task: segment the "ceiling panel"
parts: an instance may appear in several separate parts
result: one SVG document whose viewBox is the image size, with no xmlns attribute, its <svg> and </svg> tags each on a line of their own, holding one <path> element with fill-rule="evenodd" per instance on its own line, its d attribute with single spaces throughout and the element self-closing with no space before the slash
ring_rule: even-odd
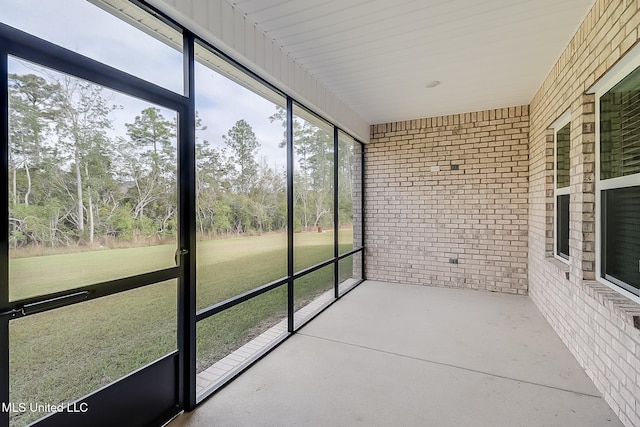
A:
<svg viewBox="0 0 640 427">
<path fill-rule="evenodd" d="M 528 104 L 593 3 L 593 0 L 264 0 L 228 0 L 231 5 L 243 13 L 303 67 L 370 123 L 378 123 Z M 424 86 L 434 79 L 442 83 L 432 90 Z"/>
</svg>

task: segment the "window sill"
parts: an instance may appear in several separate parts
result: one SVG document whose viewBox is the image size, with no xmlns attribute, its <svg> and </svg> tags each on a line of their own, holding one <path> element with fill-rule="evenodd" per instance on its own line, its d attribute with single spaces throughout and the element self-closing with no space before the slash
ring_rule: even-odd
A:
<svg viewBox="0 0 640 427">
<path fill-rule="evenodd" d="M 596 280 L 583 281 L 584 289 L 588 295 L 592 296 L 599 304 L 617 313 L 631 326 L 640 329 L 640 302 L 636 301 L 607 285 Z"/>
<path fill-rule="evenodd" d="M 553 256 L 548 256 L 547 261 L 553 266 L 554 266 L 557 271 L 557 273 L 567 280 L 569 280 L 570 276 L 570 266 L 567 261 L 561 260 Z"/>
</svg>

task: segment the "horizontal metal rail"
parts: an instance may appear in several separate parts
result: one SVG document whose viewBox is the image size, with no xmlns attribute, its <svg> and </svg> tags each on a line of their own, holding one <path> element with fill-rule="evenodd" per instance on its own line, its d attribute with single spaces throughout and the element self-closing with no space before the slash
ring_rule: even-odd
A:
<svg viewBox="0 0 640 427">
<path fill-rule="evenodd" d="M 284 277 L 227 299 L 200 310 L 196 314 L 196 322 L 201 321 L 230 308 L 254 298 L 267 292 L 275 289 L 288 283 L 289 277 Z M 358 248 L 337 257 L 320 263 L 295 273 L 292 278 L 295 280 L 352 255 L 363 251 L 363 248 Z"/>
<path fill-rule="evenodd" d="M 201 310 L 196 313 L 196 322 L 206 319 L 216 314 L 240 304 L 279 287 L 284 285 L 288 282 L 288 278 L 282 278 L 267 284 L 220 302 Z"/>
<path fill-rule="evenodd" d="M 173 279 L 177 279 L 179 275 L 179 267 L 173 267 L 161 270 L 128 277 L 75 288 L 58 292 L 46 294 L 10 302 L 5 310 L 0 315 L 10 315 L 13 319 L 38 312 L 48 311 L 64 305 L 69 305 L 151 285 L 161 282 Z"/>
<path fill-rule="evenodd" d="M 334 258 L 331 259 L 320 263 L 319 263 L 305 269 L 299 271 L 293 274 L 292 278 L 295 280 L 300 278 L 306 275 L 316 271 L 320 269 L 330 265 L 338 261 Z"/>
<path fill-rule="evenodd" d="M 345 253 L 338 256 L 338 260 L 341 260 L 348 257 L 360 252 L 364 252 L 364 248 L 362 247 L 358 247 L 360 248 L 357 248 Z"/>
<path fill-rule="evenodd" d="M 40 40 L 36 43 L 33 42 L 33 36 L 22 31 L 0 23 L 0 43 L 4 44 L 2 51 L 18 57 L 97 84 L 126 94 L 153 103 L 184 113 L 187 106 L 188 99 L 182 95 L 100 62 L 86 57 L 79 61 L 77 53 L 45 40 Z"/>
</svg>

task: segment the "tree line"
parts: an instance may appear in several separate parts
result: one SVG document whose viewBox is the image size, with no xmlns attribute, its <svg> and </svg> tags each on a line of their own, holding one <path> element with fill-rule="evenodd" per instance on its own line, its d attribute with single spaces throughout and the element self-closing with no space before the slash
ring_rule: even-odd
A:
<svg viewBox="0 0 640 427">
<path fill-rule="evenodd" d="M 13 248 L 33 246 L 64 247 L 97 243 L 108 246 L 120 243 L 149 244 L 175 238 L 177 231 L 177 176 L 176 117 L 165 117 L 160 109 L 153 107 L 144 108 L 131 122 L 124 125 L 124 135 L 117 135 L 111 114 L 120 107 L 112 105 L 99 86 L 69 77 L 54 77 L 31 74 L 9 74 L 9 203 L 10 243 Z M 217 147 L 201 137 L 196 139 L 196 224 L 199 235 L 208 238 L 234 233 L 243 234 L 285 230 L 287 225 L 286 169 L 258 156 L 261 144 L 249 123 L 241 118 L 222 138 Z M 294 174 L 294 229 L 298 230 L 333 226 L 333 135 L 301 119 L 295 119 L 294 124 L 296 163 Z M 338 211 L 342 225 L 352 221 L 352 172 L 353 156 L 351 144 L 341 142 L 338 152 L 339 200 Z M 285 111 L 278 106 L 269 120 L 285 125 Z M 195 134 L 201 136 L 206 129 L 198 117 Z M 283 132 L 282 149 L 286 142 Z"/>
</svg>

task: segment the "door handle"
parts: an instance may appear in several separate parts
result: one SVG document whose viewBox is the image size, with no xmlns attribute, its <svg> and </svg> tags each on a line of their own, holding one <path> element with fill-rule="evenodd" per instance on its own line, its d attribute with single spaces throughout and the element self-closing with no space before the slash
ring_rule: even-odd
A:
<svg viewBox="0 0 640 427">
<path fill-rule="evenodd" d="M 183 255 L 185 255 L 189 252 L 187 249 L 183 248 L 177 248 L 174 255 L 175 265 L 178 266 L 179 264 L 179 257 Z"/>
<path fill-rule="evenodd" d="M 11 318 L 21 317 L 62 307 L 71 304 L 87 300 L 89 296 L 89 291 L 80 291 L 73 293 L 59 296 L 43 300 L 25 304 L 23 306 L 11 309 L 7 311 L 0 313 L 0 317 L 4 317 L 7 316 Z"/>
<path fill-rule="evenodd" d="M 81 291 L 52 298 L 42 301 L 26 304 L 20 310 L 23 315 L 27 315 L 62 307 L 71 304 L 87 300 L 89 295 L 89 291 Z"/>
</svg>

